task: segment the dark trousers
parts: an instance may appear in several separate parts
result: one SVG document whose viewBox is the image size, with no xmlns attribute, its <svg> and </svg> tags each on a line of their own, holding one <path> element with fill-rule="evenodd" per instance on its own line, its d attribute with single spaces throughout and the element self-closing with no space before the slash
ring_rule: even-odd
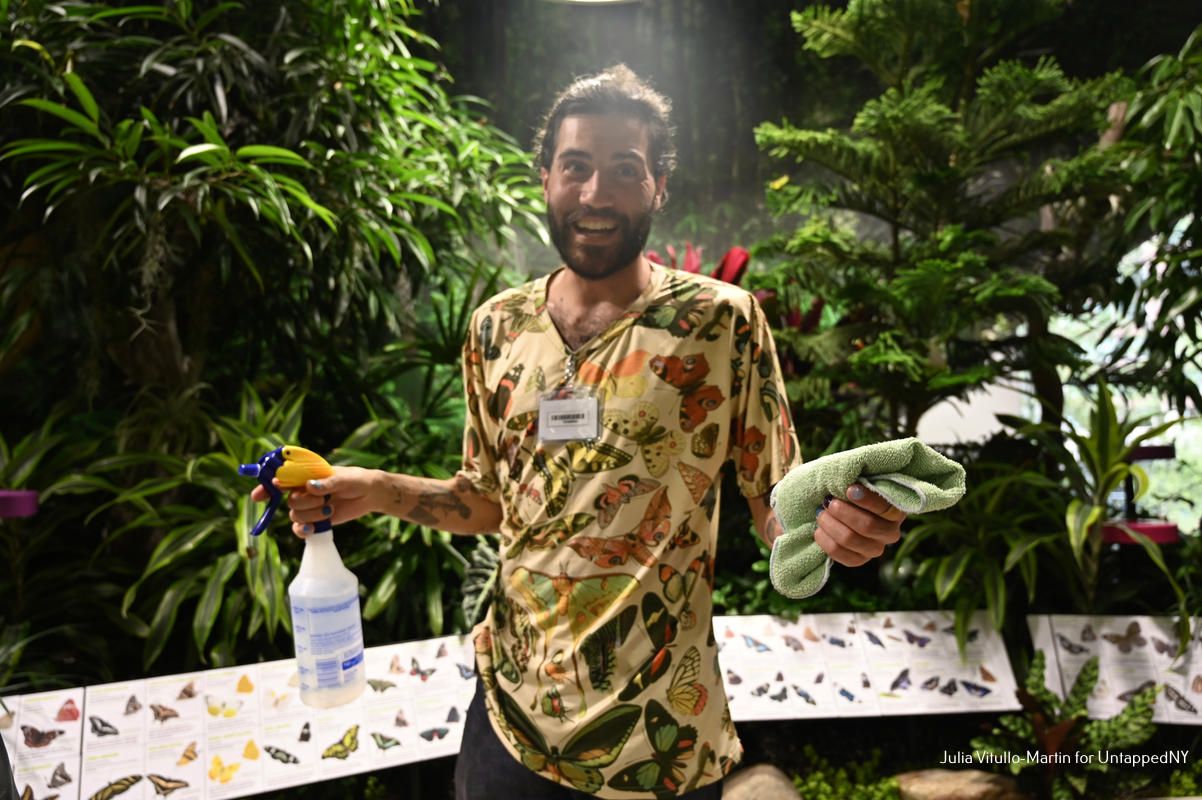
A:
<svg viewBox="0 0 1202 800">
<path fill-rule="evenodd" d="M 564 786 L 529 769 L 511 754 L 499 740 L 488 718 L 481 687 L 478 680 L 475 695 L 466 713 L 464 733 L 455 769 L 455 800 L 500 800 L 504 798 L 520 798 L 524 800 L 580 800 L 595 796 Z M 679 800 L 722 800 L 722 782 L 718 781 L 683 795 L 679 795 Z"/>
</svg>

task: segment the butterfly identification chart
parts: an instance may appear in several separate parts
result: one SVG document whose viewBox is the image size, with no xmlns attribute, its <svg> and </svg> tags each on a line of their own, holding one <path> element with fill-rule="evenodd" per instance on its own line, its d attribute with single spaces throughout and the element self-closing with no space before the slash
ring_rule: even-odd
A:
<svg viewBox="0 0 1202 800">
<path fill-rule="evenodd" d="M 0 699 L 0 735 L 12 758 L 18 790 L 34 800 L 91 800 L 171 798 L 175 800 L 225 800 L 458 753 L 466 710 L 476 686 L 474 650 L 468 636 L 452 636 L 366 649 L 368 687 L 358 700 L 338 708 L 314 709 L 300 703 L 293 659 Z M 1014 710 L 1014 676 L 999 635 L 986 625 L 981 611 L 974 618 L 964 661 L 956 649 L 951 612 L 899 612 L 888 614 L 806 614 L 794 622 L 770 616 L 715 617 L 714 631 L 720 646 L 719 659 L 734 721 Z M 690 688 L 685 669 L 669 692 L 686 696 Z"/>
<path fill-rule="evenodd" d="M 1170 617 L 1126 616 L 1029 615 L 1028 624 L 1035 647 L 1048 654 L 1045 681 L 1048 688 L 1062 697 L 1070 690 L 1083 665 L 1092 657 L 1098 657 L 1099 675 L 1097 683 L 1087 702 L 1089 717 L 1108 718 L 1119 712 L 1135 693 L 1151 685 L 1159 686 L 1154 710 L 1154 722 L 1202 725 L 1202 618 L 1191 619 L 1193 638 L 1178 656 L 1179 642 Z"/>
<path fill-rule="evenodd" d="M 455 636 L 366 649 L 368 686 L 363 695 L 350 704 L 330 709 L 314 709 L 300 703 L 294 659 L 0 699 L 0 734 L 14 764 L 16 784 L 25 797 L 94 800 L 170 797 L 174 800 L 235 798 L 458 753 L 466 707 L 475 689 L 474 654 L 469 637 Z"/>
<path fill-rule="evenodd" d="M 983 611 L 974 614 L 963 659 L 957 649 L 951 611 L 873 613 L 855 613 L 802 615 L 794 622 L 771 616 L 717 617 L 714 624 L 720 648 L 719 659 L 734 721 L 800 718 L 872 716 L 1016 710 L 1015 678 L 1002 639 L 987 623 Z"/>
</svg>

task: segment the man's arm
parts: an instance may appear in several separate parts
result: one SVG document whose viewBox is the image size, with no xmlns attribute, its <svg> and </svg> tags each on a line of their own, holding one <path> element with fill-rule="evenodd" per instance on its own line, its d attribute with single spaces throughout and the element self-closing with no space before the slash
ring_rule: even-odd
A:
<svg viewBox="0 0 1202 800">
<path fill-rule="evenodd" d="M 813 539 L 835 562 L 852 567 L 860 566 L 881 555 L 887 545 L 897 542 L 900 537 L 900 526 L 906 515 L 882 498 L 858 485 L 848 488 L 846 499 L 831 499 L 820 513 L 816 508 L 818 526 Z M 769 506 L 770 492 L 748 500 L 757 530 L 769 547 L 785 531 Z"/>
<path fill-rule="evenodd" d="M 288 500 L 294 533 L 303 538 L 312 532 L 313 523 L 327 518 L 337 525 L 371 513 L 385 513 L 410 522 L 457 534 L 478 534 L 499 530 L 503 510 L 499 503 L 478 490 L 466 476 L 460 474 L 448 479 L 436 479 L 354 467 L 334 467 L 334 474 L 327 478 L 311 481 L 302 489 L 293 490 Z M 257 486 L 251 499 L 264 500 L 267 494 Z"/>
</svg>

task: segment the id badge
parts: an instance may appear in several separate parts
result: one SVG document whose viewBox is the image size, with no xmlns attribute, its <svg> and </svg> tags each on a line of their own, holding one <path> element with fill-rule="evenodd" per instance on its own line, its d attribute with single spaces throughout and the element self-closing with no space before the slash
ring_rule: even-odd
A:
<svg viewBox="0 0 1202 800">
<path fill-rule="evenodd" d="M 594 394 L 577 387 L 562 387 L 543 394 L 539 400 L 539 436 L 541 441 L 576 441 L 597 439 L 600 433 L 600 412 L 598 398 Z"/>
</svg>

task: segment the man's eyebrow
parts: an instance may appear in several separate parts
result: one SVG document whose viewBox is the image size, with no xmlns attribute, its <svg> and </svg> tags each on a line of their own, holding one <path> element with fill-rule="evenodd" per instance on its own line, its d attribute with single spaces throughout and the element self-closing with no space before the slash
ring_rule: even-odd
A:
<svg viewBox="0 0 1202 800">
<path fill-rule="evenodd" d="M 641 164 L 646 162 L 643 156 L 638 150 L 629 149 L 631 150 L 620 151 L 614 154 L 612 158 L 615 160 L 624 160 L 635 161 Z M 556 156 L 557 160 L 563 160 L 571 158 L 579 158 L 585 160 L 592 160 L 592 155 L 587 151 L 580 149 L 569 149 L 561 152 Z"/>
</svg>

